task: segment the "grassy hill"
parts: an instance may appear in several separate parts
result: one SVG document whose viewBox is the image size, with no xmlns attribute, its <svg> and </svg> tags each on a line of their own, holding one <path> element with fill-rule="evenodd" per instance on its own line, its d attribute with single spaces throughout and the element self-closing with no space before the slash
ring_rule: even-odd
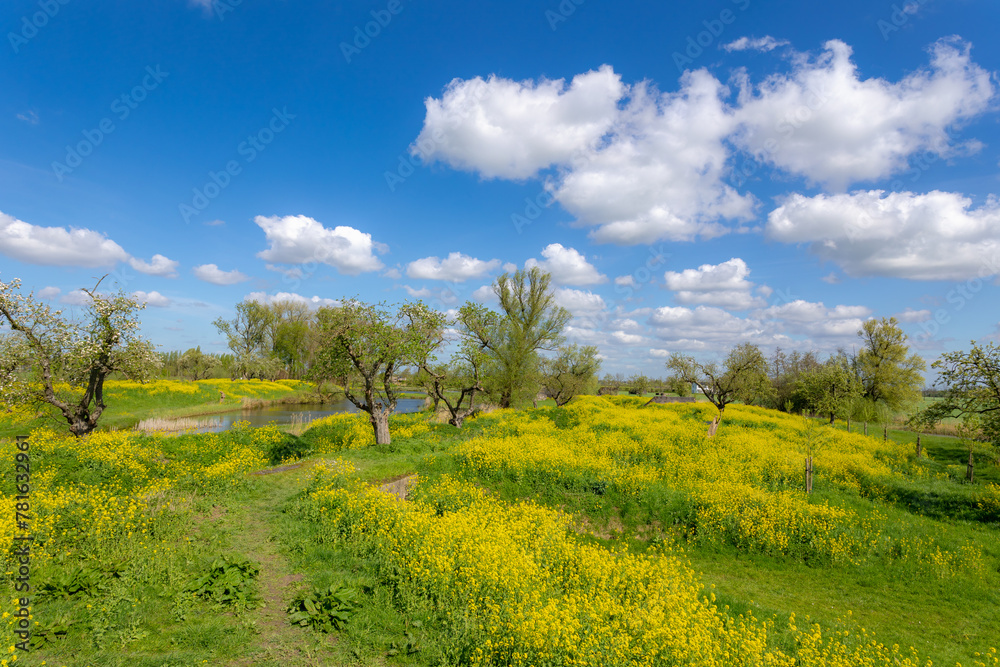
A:
<svg viewBox="0 0 1000 667">
<path fill-rule="evenodd" d="M 66 665 L 569 664 L 809 665 L 996 665 L 1000 628 L 1000 489 L 992 482 L 964 483 L 941 444 L 928 440 L 919 460 L 905 433 L 885 442 L 774 411 L 729 405 L 715 438 L 705 437 L 714 409 L 704 404 L 643 405 L 644 398 L 582 396 L 564 408 L 496 412 L 473 419 L 461 432 L 421 414 L 392 418 L 393 444 L 377 447 L 362 416 L 327 416 L 297 438 L 273 427 L 170 437 L 110 431 L 75 440 L 44 429 L 32 433 L 31 529 L 36 538 L 32 567 L 37 647 L 30 664 Z M 14 471 L 14 443 L 0 444 L 0 465 Z M 10 518 L 0 525 L 0 540 L 10 546 L 18 529 Z M 813 458 L 814 491 L 804 492 L 805 456 Z M 407 502 L 378 489 L 385 489 L 412 486 Z M 15 490 L 9 481 L 3 489 L 5 506 L 13 508 Z M 291 625 L 288 605 L 300 610 Z"/>
</svg>

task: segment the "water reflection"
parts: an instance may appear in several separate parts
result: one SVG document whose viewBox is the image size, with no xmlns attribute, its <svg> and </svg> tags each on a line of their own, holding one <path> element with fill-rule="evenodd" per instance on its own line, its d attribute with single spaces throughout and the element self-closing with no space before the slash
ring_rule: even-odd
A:
<svg viewBox="0 0 1000 667">
<path fill-rule="evenodd" d="M 204 433 L 225 431 L 238 421 L 248 421 L 252 427 L 264 426 L 272 422 L 276 424 L 289 424 L 295 421 L 306 423 L 312 420 L 333 414 L 358 412 L 357 408 L 346 399 L 339 402 L 307 404 L 282 405 L 230 413 L 209 417 L 199 418 L 200 427 L 192 432 Z M 397 407 L 394 414 L 418 412 L 421 408 L 425 399 L 398 399 Z"/>
</svg>

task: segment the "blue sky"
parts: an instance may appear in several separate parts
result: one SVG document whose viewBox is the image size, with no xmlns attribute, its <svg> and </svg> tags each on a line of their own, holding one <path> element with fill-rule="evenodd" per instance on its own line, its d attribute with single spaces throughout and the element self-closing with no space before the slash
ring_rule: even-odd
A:
<svg viewBox="0 0 1000 667">
<path fill-rule="evenodd" d="M 746 340 L 767 349 L 850 349 L 865 318 L 896 316 L 926 359 L 998 335 L 997 278 L 1000 273 L 1000 126 L 998 4 L 985 2 L 771 2 L 735 0 L 681 4 L 584 0 L 426 4 L 403 0 L 345 3 L 162 0 L 152 3 L 15 0 L 3 3 L 0 83 L 0 280 L 21 279 L 25 288 L 70 310 L 99 276 L 147 301 L 142 329 L 161 349 L 225 349 L 211 322 L 243 299 L 305 299 L 318 305 L 346 297 L 393 302 L 420 297 L 442 311 L 490 295 L 487 286 L 503 270 L 538 265 L 553 273 L 559 301 L 575 313 L 568 338 L 600 347 L 607 371 L 659 375 L 672 352 L 713 357 Z"/>
</svg>

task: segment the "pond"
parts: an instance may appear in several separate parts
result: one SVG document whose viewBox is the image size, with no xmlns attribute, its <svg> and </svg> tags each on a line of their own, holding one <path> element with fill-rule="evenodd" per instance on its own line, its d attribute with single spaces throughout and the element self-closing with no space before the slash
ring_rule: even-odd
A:
<svg viewBox="0 0 1000 667">
<path fill-rule="evenodd" d="M 345 400 L 326 403 L 288 404 L 229 413 L 214 416 L 198 418 L 199 426 L 194 432 L 204 433 L 225 431 L 238 421 L 248 421 L 252 427 L 264 426 L 272 422 L 279 425 L 290 424 L 294 421 L 304 423 L 329 415 L 343 413 L 355 413 L 359 410 L 351 403 Z M 394 414 L 417 412 L 423 407 L 424 398 L 399 398 Z"/>
</svg>

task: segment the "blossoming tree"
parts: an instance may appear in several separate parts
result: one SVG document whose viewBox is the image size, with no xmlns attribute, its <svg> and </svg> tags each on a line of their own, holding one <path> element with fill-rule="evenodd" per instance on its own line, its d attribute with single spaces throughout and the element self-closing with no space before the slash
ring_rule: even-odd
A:
<svg viewBox="0 0 1000 667">
<path fill-rule="evenodd" d="M 139 335 L 139 312 L 145 307 L 121 291 L 113 295 L 104 295 L 97 291 L 100 282 L 92 289 L 83 289 L 91 299 L 82 318 L 71 320 L 30 294 L 22 295 L 20 279 L 7 283 L 0 280 L 0 399 L 10 405 L 35 406 L 52 405 L 65 420 L 74 435 L 81 436 L 93 430 L 106 407 L 103 391 L 105 380 L 113 373 L 118 372 L 133 380 L 143 381 L 159 363 L 153 344 Z"/>
</svg>

